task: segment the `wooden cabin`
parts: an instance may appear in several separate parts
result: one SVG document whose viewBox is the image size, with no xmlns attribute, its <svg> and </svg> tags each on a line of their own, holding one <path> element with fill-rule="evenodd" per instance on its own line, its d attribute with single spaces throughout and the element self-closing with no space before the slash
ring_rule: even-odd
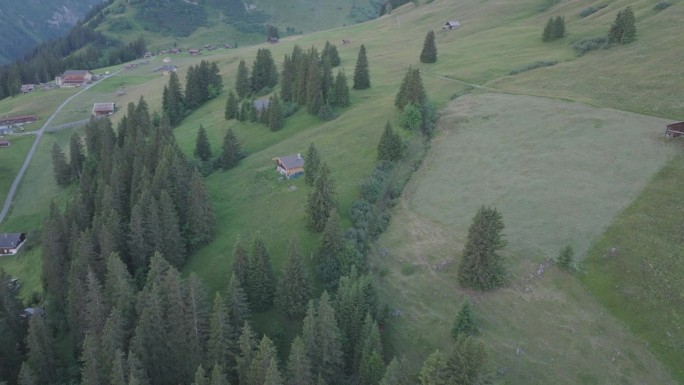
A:
<svg viewBox="0 0 684 385">
<path fill-rule="evenodd" d="M 26 237 L 26 233 L 2 233 L 0 236 L 0 255 L 13 255 L 17 253 L 21 246 L 24 242 Z"/>
<path fill-rule="evenodd" d="M 112 115 L 116 110 L 116 106 L 114 102 L 107 102 L 103 103 L 94 103 L 92 110 L 92 115 L 95 117 L 99 117 Z"/>
<path fill-rule="evenodd" d="M 0 126 L 5 126 L 21 124 L 29 123 L 37 121 L 37 115 L 23 115 L 21 116 L 12 116 L 8 117 L 0 118 Z"/>
<path fill-rule="evenodd" d="M 79 87 L 92 81 L 94 75 L 91 71 L 85 70 L 69 70 L 65 71 L 63 75 L 56 78 L 56 84 L 61 87 Z"/>
<path fill-rule="evenodd" d="M 460 28 L 461 24 L 457 21 L 447 21 L 442 27 L 442 29 L 446 30 L 450 30 Z"/>
<path fill-rule="evenodd" d="M 273 158 L 276 162 L 276 171 L 282 175 L 289 179 L 295 177 L 302 175 L 304 172 L 304 160 L 300 153 L 295 155 L 291 155 Z"/>
<path fill-rule="evenodd" d="M 677 122 L 679 123 L 675 123 L 667 125 L 666 132 L 666 137 L 671 138 L 678 137 L 684 135 L 684 122 Z"/>
<path fill-rule="evenodd" d="M 11 142 L 6 140 L 0 140 L 0 147 L 9 147 L 11 146 Z"/>
</svg>

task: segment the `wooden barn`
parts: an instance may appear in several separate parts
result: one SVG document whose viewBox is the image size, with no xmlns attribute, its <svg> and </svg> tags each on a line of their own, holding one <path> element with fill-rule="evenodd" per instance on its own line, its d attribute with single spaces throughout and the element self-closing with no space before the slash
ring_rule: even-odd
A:
<svg viewBox="0 0 684 385">
<path fill-rule="evenodd" d="M 0 236 L 0 255 L 14 255 L 18 251 L 25 240 L 27 234 L 23 233 L 2 233 Z"/>
<path fill-rule="evenodd" d="M 442 27 L 442 29 L 446 30 L 450 30 L 460 28 L 461 26 L 461 24 L 457 21 L 447 21 Z"/>
<path fill-rule="evenodd" d="M 23 86 L 22 84 L 20 91 L 23 93 L 27 93 L 32 91 L 36 88 L 35 84 L 24 84 Z"/>
<path fill-rule="evenodd" d="M 37 115 L 23 115 L 21 116 L 12 116 L 8 117 L 0 118 L 0 126 L 7 126 L 12 125 L 29 123 L 37 121 Z"/>
<path fill-rule="evenodd" d="M 295 155 L 291 155 L 273 158 L 276 162 L 276 170 L 282 175 L 288 178 L 296 177 L 304 173 L 304 160 L 300 153 Z"/>
<path fill-rule="evenodd" d="M 3 147 L 9 147 L 11 146 L 11 142 L 6 140 L 0 140 L 0 148 Z"/>
<path fill-rule="evenodd" d="M 667 125 L 666 132 L 666 137 L 671 138 L 678 137 L 684 135 L 684 122 L 677 122 L 679 123 L 675 123 Z"/>
<path fill-rule="evenodd" d="M 116 104 L 113 102 L 107 102 L 103 103 L 94 103 L 92 110 L 92 115 L 95 117 L 99 117 L 112 115 L 116 110 Z"/>
</svg>

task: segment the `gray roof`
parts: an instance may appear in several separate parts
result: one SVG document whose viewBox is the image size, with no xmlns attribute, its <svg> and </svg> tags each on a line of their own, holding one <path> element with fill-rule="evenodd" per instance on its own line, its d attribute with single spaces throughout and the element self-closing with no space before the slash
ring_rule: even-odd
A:
<svg viewBox="0 0 684 385">
<path fill-rule="evenodd" d="M 257 111 L 261 111 L 267 109 L 270 103 L 270 99 L 256 99 L 258 100 L 254 100 L 254 107 Z"/>
<path fill-rule="evenodd" d="M 299 154 L 295 154 L 297 155 L 291 155 L 279 157 L 278 158 L 283 165 L 284 166 L 288 169 L 298 168 L 299 167 L 303 167 L 304 165 L 304 161 L 303 157 Z"/>
<path fill-rule="evenodd" d="M 0 235 L 0 248 L 14 248 L 20 243 L 21 239 L 22 233 L 3 233 L 1 234 Z"/>
</svg>

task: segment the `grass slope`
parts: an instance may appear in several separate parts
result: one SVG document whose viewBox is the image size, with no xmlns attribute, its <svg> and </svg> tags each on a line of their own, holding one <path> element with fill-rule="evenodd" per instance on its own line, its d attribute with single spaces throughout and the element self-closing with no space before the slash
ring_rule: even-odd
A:
<svg viewBox="0 0 684 385">
<path fill-rule="evenodd" d="M 684 308 L 682 300 L 684 296 L 684 274 L 682 215 L 684 205 L 681 200 L 681 192 L 684 187 L 684 173 L 683 160 L 681 155 L 669 162 L 639 196 L 615 221 L 589 251 L 585 263 L 587 274 L 582 276 L 582 281 L 610 311 L 626 321 L 628 328 L 637 336 L 649 342 L 660 359 L 670 367 L 680 382 L 684 382 Z M 613 256 L 609 251 L 613 248 L 617 249 Z"/>
<path fill-rule="evenodd" d="M 668 373 L 648 349 L 612 316 L 571 276 L 556 269 L 549 262 L 566 243 L 583 253 L 594 239 L 679 149 L 661 140 L 652 126 L 663 123 L 658 119 L 548 99 L 496 94 L 466 96 L 449 105 L 440 124 L 445 131 L 433 144 L 432 152 L 410 184 L 388 232 L 383 236 L 373 262 L 379 273 L 384 302 L 402 315 L 387 322 L 394 355 L 408 354 L 418 368 L 423 357 L 435 348 L 447 349 L 450 329 L 461 301 L 467 296 L 473 300 L 493 372 L 504 367 L 500 383 L 573 383 L 580 384 L 619 383 L 630 384 L 674 382 Z M 475 293 L 459 288 L 454 276 L 472 216 L 480 204 L 494 205 L 502 212 L 508 245 L 504 250 L 510 274 L 507 287 L 488 293 Z M 547 267 L 542 279 L 534 275 L 541 263 Z"/>
<path fill-rule="evenodd" d="M 382 243 L 392 256 L 376 260 L 381 273 L 381 288 L 390 305 L 402 310 L 402 316 L 388 325 L 394 352 L 407 353 L 418 366 L 426 352 L 443 345 L 461 295 L 449 274 L 434 274 L 428 266 L 440 263 L 460 252 L 466 229 L 476 207 L 483 202 L 498 205 L 506 222 L 513 276 L 509 288 L 476 298 L 477 309 L 483 319 L 483 335 L 492 355 L 491 366 L 507 367 L 504 383 L 669 383 L 673 381 L 653 356 L 571 278 L 552 269 L 541 281 L 525 279 L 568 241 L 582 252 L 638 193 L 676 150 L 659 140 L 665 120 L 533 98 L 480 96 L 459 100 L 457 110 L 447 109 L 442 128 L 458 128 L 438 138 L 432 156 L 410 187 L 409 194 Z M 565 2 L 541 11 L 543 1 L 490 2 L 437 0 L 427 4 L 405 6 L 380 19 L 350 27 L 282 39 L 280 44 L 214 51 L 200 58 L 174 56 L 182 83 L 189 65 L 203 59 L 217 61 L 227 88 L 232 87 L 239 58 L 251 64 L 258 48 L 269 47 L 278 64 L 293 45 L 322 47 L 326 39 L 338 44 L 343 67 L 350 82 L 360 43 L 367 47 L 372 89 L 352 92 L 352 105 L 334 121 L 323 123 L 301 111 L 289 119 L 283 131 L 271 133 L 265 127 L 223 120 L 226 93 L 191 115 L 175 131 L 179 144 L 191 155 L 199 123 L 207 129 L 215 153 L 228 127 L 233 127 L 250 155 L 236 169 L 211 175 L 206 181 L 221 226 L 216 240 L 189 259 L 186 272 L 197 271 L 213 290 L 222 289 L 227 281 L 232 247 L 238 233 L 248 240 L 256 230 L 264 234 L 278 269 L 289 238 L 299 238 L 307 253 L 315 251 L 319 239 L 304 229 L 304 204 L 308 190 L 299 179 L 292 182 L 298 189 L 290 192 L 273 171 L 272 157 L 304 151 L 310 142 L 315 142 L 338 184 L 340 211 L 344 217 L 358 193 L 358 182 L 372 170 L 376 145 L 386 121 L 398 121 L 393 98 L 409 65 L 419 66 L 431 98 L 442 105 L 474 83 L 503 89 L 507 93 L 534 94 L 577 100 L 674 118 L 678 116 L 675 96 L 684 85 L 673 61 L 668 50 L 653 50 L 657 36 L 673 36 L 664 47 L 673 47 L 683 33 L 676 28 L 680 2 L 657 14 L 648 12 L 655 1 L 617 0 L 584 20 L 576 16 L 588 2 Z M 69 192 L 53 187 L 47 140 L 40 146 L 47 163 L 34 161 L 22 186 L 23 196 L 2 228 L 21 225 L 38 227 L 51 196 L 62 200 Z M 637 10 L 639 39 L 630 45 L 577 58 L 568 43 L 607 31 L 616 11 L 630 4 Z M 152 111 L 159 111 L 164 78 L 146 80 L 150 70 L 143 65 L 118 79 L 126 88 L 126 95 L 115 101 L 122 107 L 144 95 Z M 541 31 L 549 16 L 565 13 L 569 37 L 551 44 L 541 43 Z M 93 88 L 93 93 L 67 114 L 80 117 L 94 99 L 112 97 L 118 85 L 116 76 Z M 424 36 L 430 28 L 437 31 L 438 63 L 428 66 L 417 62 Z M 612 82 L 622 77 L 658 85 L 647 101 L 638 87 L 618 86 L 619 92 L 610 92 Z M 560 61 L 558 65 L 508 77 L 510 70 L 541 60 Z M 450 32 L 438 30 L 446 19 L 458 19 L 464 27 Z M 493 102 L 489 108 L 476 103 L 480 99 Z M 444 194 L 437 196 L 428 189 L 431 185 Z M 351 39 L 352 45 L 341 46 L 341 39 Z M 569 209 L 561 198 L 573 199 Z M 471 111 L 459 104 L 472 102 Z M 69 138 L 61 132 L 55 141 Z M 505 116 L 495 107 L 508 108 Z M 2 100 L 0 111 L 9 110 Z M 663 105 L 657 112 L 647 108 Z M 518 122 L 510 125 L 508 114 Z M 471 154 L 470 160 L 457 152 Z"/>
</svg>

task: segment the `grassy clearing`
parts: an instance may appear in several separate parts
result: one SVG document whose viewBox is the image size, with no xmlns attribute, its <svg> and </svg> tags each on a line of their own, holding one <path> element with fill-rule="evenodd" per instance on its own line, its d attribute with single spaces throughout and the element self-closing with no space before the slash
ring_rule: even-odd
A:
<svg viewBox="0 0 684 385">
<path fill-rule="evenodd" d="M 444 133 L 434 141 L 431 154 L 410 184 L 388 231 L 382 238 L 373 262 L 379 274 L 382 293 L 391 310 L 400 310 L 402 315 L 387 322 L 394 354 L 407 354 L 417 367 L 431 349 L 448 347 L 450 328 L 461 301 L 467 295 L 474 301 L 482 331 L 482 338 L 491 356 L 490 369 L 506 368 L 502 383 L 618 383 L 633 384 L 674 382 L 658 360 L 591 296 L 573 277 L 559 271 L 548 262 L 565 244 L 571 244 L 581 257 L 594 239 L 649 181 L 652 175 L 680 149 L 660 140 L 659 119 L 540 98 L 486 94 L 463 97 L 447 107 L 441 123 Z M 502 212 L 508 244 L 504 251 L 509 262 L 510 280 L 505 289 L 485 294 L 464 291 L 456 284 L 454 274 L 472 216 L 480 204 L 494 205 Z M 542 280 L 534 277 L 540 263 L 548 266 Z"/>
<path fill-rule="evenodd" d="M 684 187 L 684 175 L 683 158 L 679 156 L 671 161 L 628 208 L 622 212 L 599 240 L 592 246 L 585 260 L 586 275 L 581 276 L 582 281 L 610 311 L 626 322 L 630 331 L 650 344 L 658 357 L 670 367 L 680 382 L 684 382 L 684 276 L 682 217 L 684 206 L 681 199 L 681 192 Z M 609 251 L 613 248 L 617 249 L 613 256 Z"/>
<path fill-rule="evenodd" d="M 4 99 L 0 101 L 0 116 L 33 115 L 37 115 L 38 121 L 23 126 L 25 130 L 31 131 L 40 129 L 47 119 L 63 101 L 77 92 L 78 89 L 70 89 L 37 90 L 26 94 L 21 94 L 14 97 Z"/>
<path fill-rule="evenodd" d="M 1 148 L 0 157 L 0 175 L 4 175 L 0 180 L 0 201 L 3 205 L 11 185 L 14 179 L 12 176 L 16 175 L 21 167 L 29 150 L 35 139 L 34 135 L 28 135 L 26 136 L 11 136 L 3 139 L 11 141 L 11 146 L 7 148 Z"/>
</svg>

